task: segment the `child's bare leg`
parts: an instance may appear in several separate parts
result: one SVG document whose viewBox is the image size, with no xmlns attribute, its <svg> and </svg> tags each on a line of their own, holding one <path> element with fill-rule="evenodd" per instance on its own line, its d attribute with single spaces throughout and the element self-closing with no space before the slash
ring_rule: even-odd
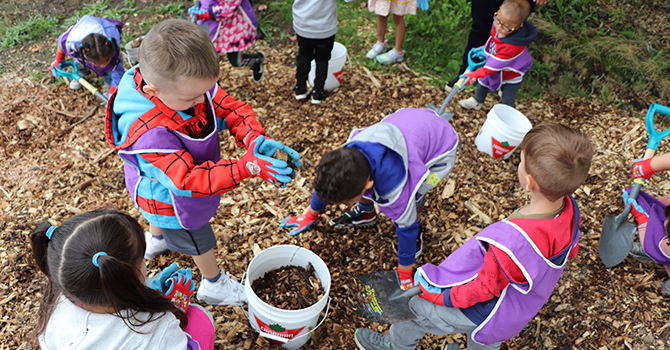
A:
<svg viewBox="0 0 670 350">
<path fill-rule="evenodd" d="M 406 29 L 404 18 L 404 16 L 394 15 L 393 16 L 396 28 L 396 32 L 395 49 L 397 53 L 401 54 L 403 51 L 403 47 Z"/>
<path fill-rule="evenodd" d="M 157 237 L 161 237 L 162 235 L 161 229 L 159 227 L 155 226 L 152 224 L 150 224 L 150 228 L 149 231 L 152 235 Z"/>
<path fill-rule="evenodd" d="M 382 16 L 378 15 L 377 18 L 377 39 L 379 43 L 383 44 L 385 41 L 385 36 L 387 29 L 388 16 Z"/>
<path fill-rule="evenodd" d="M 213 279 L 217 277 L 220 271 L 216 261 L 214 249 L 210 249 L 209 251 L 201 255 L 193 256 L 193 259 L 200 271 L 203 277 Z"/>
</svg>

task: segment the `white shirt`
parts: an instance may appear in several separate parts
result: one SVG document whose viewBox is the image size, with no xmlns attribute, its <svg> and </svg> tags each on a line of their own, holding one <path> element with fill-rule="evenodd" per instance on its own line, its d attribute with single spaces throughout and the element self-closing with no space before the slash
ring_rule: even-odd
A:
<svg viewBox="0 0 670 350">
<path fill-rule="evenodd" d="M 139 327 L 135 327 L 135 331 L 129 328 L 120 317 L 110 314 L 103 314 L 93 313 L 75 305 L 62 295 L 58 299 L 57 304 L 48 322 L 46 329 L 39 337 L 39 342 L 42 349 L 47 350 L 119 349 L 128 350 L 134 349 L 159 350 L 166 350 L 170 349 L 181 350 L 187 349 L 187 336 L 179 326 L 179 320 L 172 314 L 153 315 L 156 320 Z M 139 313 L 138 318 L 144 320 L 149 318 L 149 313 Z"/>
</svg>

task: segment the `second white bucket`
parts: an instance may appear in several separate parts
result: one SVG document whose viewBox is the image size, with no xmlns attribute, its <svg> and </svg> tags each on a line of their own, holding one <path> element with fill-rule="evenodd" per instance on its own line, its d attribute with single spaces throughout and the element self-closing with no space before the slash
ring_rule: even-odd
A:
<svg viewBox="0 0 670 350">
<path fill-rule="evenodd" d="M 508 159 L 521 142 L 526 134 L 532 127 L 530 121 L 520 112 L 514 108 L 503 104 L 497 104 L 488 112 L 486 120 L 482 126 L 475 140 L 475 144 L 478 150 L 486 153 L 496 158 Z"/>
<path fill-rule="evenodd" d="M 323 260 L 310 250 L 301 247 L 290 245 L 277 245 L 264 250 L 254 257 L 250 263 L 247 270 L 244 288 L 248 299 L 249 320 L 252 327 L 264 337 L 271 339 L 271 341 L 288 349 L 297 349 L 306 344 L 310 337 L 310 333 L 316 326 L 320 313 L 330 301 L 329 294 L 331 282 L 331 277 L 327 266 Z M 316 303 L 306 308 L 297 310 L 286 310 L 277 308 L 266 303 L 259 298 L 252 289 L 252 282 L 258 278 L 264 276 L 266 272 L 285 266 L 299 266 L 306 268 L 310 262 L 314 266 L 316 277 L 320 279 L 325 293 Z"/>
<path fill-rule="evenodd" d="M 333 90 L 341 85 L 343 78 L 343 68 L 346 61 L 347 51 L 345 46 L 335 41 L 331 54 L 331 57 L 328 64 L 327 78 L 325 82 L 324 89 Z M 313 59 L 311 62 L 311 68 L 308 77 L 308 81 L 313 88 L 316 68 L 316 63 Z"/>
</svg>

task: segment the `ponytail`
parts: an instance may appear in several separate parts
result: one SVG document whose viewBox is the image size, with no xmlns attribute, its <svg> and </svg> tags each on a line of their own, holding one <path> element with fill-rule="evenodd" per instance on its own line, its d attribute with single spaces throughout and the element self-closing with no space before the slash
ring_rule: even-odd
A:
<svg viewBox="0 0 670 350">
<path fill-rule="evenodd" d="M 47 277 L 47 284 L 43 287 L 41 299 L 38 312 L 38 322 L 31 336 L 35 337 L 44 332 L 46 328 L 49 319 L 53 311 L 56 300 L 59 294 L 58 289 L 55 285 L 50 275 L 48 263 L 48 249 L 51 238 L 46 234 L 53 226 L 47 221 L 43 221 L 30 236 L 31 245 L 34 259 L 38 267 Z M 51 237 L 55 234 L 55 230 L 52 230 Z"/>
</svg>

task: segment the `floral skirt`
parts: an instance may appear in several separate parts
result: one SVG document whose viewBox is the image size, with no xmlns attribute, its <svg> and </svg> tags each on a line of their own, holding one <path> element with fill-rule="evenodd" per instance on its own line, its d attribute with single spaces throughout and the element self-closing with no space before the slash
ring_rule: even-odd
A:
<svg viewBox="0 0 670 350">
<path fill-rule="evenodd" d="M 391 14 L 403 16 L 407 14 L 415 15 L 417 8 L 417 0 L 369 0 L 368 5 L 369 11 L 381 16 L 387 16 Z"/>
</svg>

